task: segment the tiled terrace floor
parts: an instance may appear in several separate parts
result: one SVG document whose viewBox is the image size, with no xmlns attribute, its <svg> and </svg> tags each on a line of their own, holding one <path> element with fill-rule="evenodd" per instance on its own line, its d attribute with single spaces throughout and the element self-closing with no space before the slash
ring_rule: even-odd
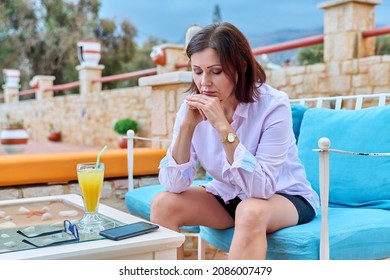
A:
<svg viewBox="0 0 390 280">
<path fill-rule="evenodd" d="M 97 150 L 100 148 L 88 147 L 87 147 L 72 145 L 63 144 L 62 142 L 40 142 L 29 140 L 29 141 L 24 152 L 22 153 L 27 154 L 37 154 L 44 153 L 65 152 L 71 152 L 82 151 L 93 150 Z M 0 155 L 5 155 L 5 154 L 1 145 L 0 143 Z"/>
<path fill-rule="evenodd" d="M 227 253 L 224 252 L 218 249 L 214 248 L 210 246 L 206 250 L 206 260 L 227 260 Z M 185 260 L 197 260 L 197 251 L 195 250 L 185 250 Z"/>
</svg>

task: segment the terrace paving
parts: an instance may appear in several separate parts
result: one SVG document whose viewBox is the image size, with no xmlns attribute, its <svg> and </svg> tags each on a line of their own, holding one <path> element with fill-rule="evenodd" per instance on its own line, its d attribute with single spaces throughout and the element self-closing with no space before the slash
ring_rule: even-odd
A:
<svg viewBox="0 0 390 280">
<path fill-rule="evenodd" d="M 99 148 L 95 147 L 90 147 L 80 146 L 65 144 L 61 142 L 41 142 L 37 141 L 29 140 L 25 150 L 24 150 L 23 154 L 39 154 L 46 153 L 67 152 L 87 151 L 90 150 L 99 150 Z M 0 155 L 6 155 L 1 145 L 0 143 Z"/>
</svg>

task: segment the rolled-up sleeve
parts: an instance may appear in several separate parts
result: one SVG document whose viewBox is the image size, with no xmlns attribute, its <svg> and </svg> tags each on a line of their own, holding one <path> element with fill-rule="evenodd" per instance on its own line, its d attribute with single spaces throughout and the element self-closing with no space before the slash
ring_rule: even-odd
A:
<svg viewBox="0 0 390 280">
<path fill-rule="evenodd" d="M 194 154 L 192 155 L 190 161 L 186 163 L 182 164 L 177 164 L 172 156 L 170 147 L 167 154 L 161 161 L 159 167 L 159 179 L 160 183 L 164 186 L 166 190 L 171 192 L 180 193 L 184 191 L 191 185 L 196 174 L 196 162 Z"/>
</svg>

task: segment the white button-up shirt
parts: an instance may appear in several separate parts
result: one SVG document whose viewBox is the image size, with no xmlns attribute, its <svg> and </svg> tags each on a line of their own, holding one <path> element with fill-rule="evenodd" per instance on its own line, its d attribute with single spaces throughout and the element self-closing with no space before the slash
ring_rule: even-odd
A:
<svg viewBox="0 0 390 280">
<path fill-rule="evenodd" d="M 317 194 L 312 188 L 306 177 L 305 170 L 298 157 L 298 152 L 292 126 L 292 118 L 290 105 L 287 94 L 264 84 L 260 89 L 261 93 L 259 100 L 253 103 L 241 103 L 237 106 L 231 125 L 240 141 L 235 151 L 233 164 L 229 164 L 220 138 L 215 130 L 208 121 L 203 121 L 196 126 L 193 136 L 189 163 L 177 164 L 172 156 L 172 150 L 186 107 L 184 102 L 178 112 L 174 127 L 172 144 L 169 148 L 166 155 L 160 163 L 159 181 L 165 187 L 167 191 L 179 193 L 185 191 L 192 183 L 197 172 L 197 162 L 210 174 L 213 179 L 205 185 L 206 191 L 219 196 L 226 202 L 238 196 L 243 200 L 247 198 L 260 198 L 267 199 L 276 193 L 283 193 L 303 196 L 317 212 L 319 205 L 319 199 Z"/>
</svg>

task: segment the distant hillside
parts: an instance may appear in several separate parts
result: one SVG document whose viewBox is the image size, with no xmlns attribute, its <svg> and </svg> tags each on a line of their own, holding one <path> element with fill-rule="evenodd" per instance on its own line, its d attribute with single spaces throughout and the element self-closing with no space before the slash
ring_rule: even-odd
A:
<svg viewBox="0 0 390 280">
<path fill-rule="evenodd" d="M 280 30 L 270 33 L 262 35 L 257 38 L 252 38 L 254 37 L 249 38 L 250 43 L 252 48 L 256 48 L 289 41 L 307 37 L 323 34 L 323 27 L 318 27 L 318 28 L 306 30 L 290 29 L 284 29 Z M 283 64 L 284 61 L 288 59 L 292 61 L 295 61 L 295 56 L 299 49 L 292 49 L 294 50 L 285 51 L 267 55 L 271 61 L 277 64 Z"/>
<path fill-rule="evenodd" d="M 295 29 L 288 29 L 290 28 L 283 29 L 270 33 L 264 34 L 259 36 L 255 35 L 251 35 L 247 36 L 247 37 L 252 48 L 256 48 L 289 41 L 312 36 L 323 34 L 323 27 L 319 27 L 312 29 L 305 30 Z M 299 49 L 292 49 L 294 50 L 285 51 L 272 54 L 268 54 L 269 59 L 274 63 L 282 65 L 284 61 L 288 59 L 291 61 L 295 61 L 295 56 Z M 180 44 L 184 44 L 184 38 L 180 37 L 175 43 Z"/>
<path fill-rule="evenodd" d="M 250 38 L 250 44 L 254 47 L 258 47 L 267 45 L 274 44 L 306 37 L 322 34 L 323 34 L 323 30 L 322 26 L 317 28 L 308 30 L 294 29 L 290 29 L 288 28 L 279 30 L 274 32 L 261 35 L 257 38 Z"/>
</svg>

